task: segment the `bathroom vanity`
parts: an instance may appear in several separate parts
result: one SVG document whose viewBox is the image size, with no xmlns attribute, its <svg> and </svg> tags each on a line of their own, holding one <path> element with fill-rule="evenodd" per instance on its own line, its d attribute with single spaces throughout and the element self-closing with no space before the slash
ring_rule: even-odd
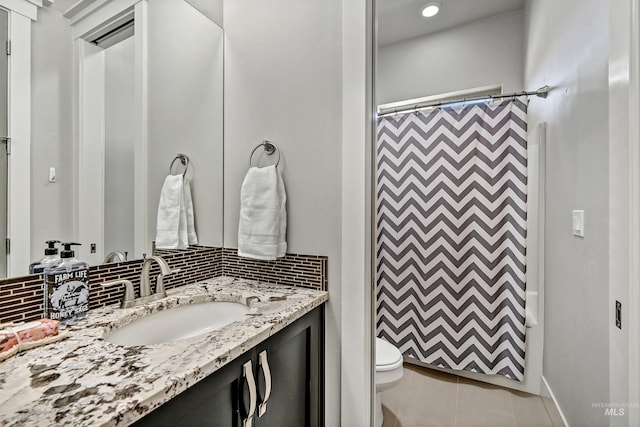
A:
<svg viewBox="0 0 640 427">
<path fill-rule="evenodd" d="M 219 277 L 168 291 L 168 298 L 138 307 L 123 309 L 112 306 L 90 311 L 88 318 L 68 328 L 69 337 L 63 341 L 24 352 L 0 363 L 0 424 L 5 426 L 34 425 L 44 426 L 65 425 L 109 426 L 114 425 L 248 426 L 285 425 L 323 425 L 323 345 L 324 303 L 328 298 L 327 292 L 295 287 L 274 285 L 227 277 Z M 154 313 L 211 301 L 226 301 L 246 304 L 249 309 L 244 318 L 212 331 L 182 339 L 145 345 L 118 345 L 107 341 L 113 332 Z"/>
<path fill-rule="evenodd" d="M 262 343 L 242 355 L 219 370 L 161 406 L 135 424 L 136 427 L 179 426 L 244 426 L 253 417 L 253 426 L 322 426 L 321 383 L 322 374 L 320 329 L 322 309 L 318 308 L 307 314 Z"/>
</svg>

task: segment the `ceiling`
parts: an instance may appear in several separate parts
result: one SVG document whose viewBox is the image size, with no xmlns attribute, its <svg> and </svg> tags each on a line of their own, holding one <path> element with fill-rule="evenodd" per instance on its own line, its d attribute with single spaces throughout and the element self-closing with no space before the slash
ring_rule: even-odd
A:
<svg viewBox="0 0 640 427">
<path fill-rule="evenodd" d="M 378 35 L 378 45 L 382 46 L 410 39 L 439 31 L 476 20 L 524 8 L 525 0 L 435 0 L 442 5 L 440 13 L 432 18 L 423 18 L 420 14 L 422 7 L 433 0 L 376 0 Z M 52 8 L 62 13 L 75 4 L 78 0 L 53 0 Z"/>
<path fill-rule="evenodd" d="M 67 11 L 70 7 L 79 2 L 77 1 L 79 0 L 51 0 L 51 4 L 49 7 L 61 13 L 63 13 Z"/>
<path fill-rule="evenodd" d="M 77 2 L 79 0 L 53 0 L 51 5 L 50 7 L 57 11 L 61 13 L 63 13 Z"/>
<path fill-rule="evenodd" d="M 524 8 L 525 0 L 437 0 L 442 6 L 439 14 L 431 18 L 423 18 L 420 13 L 423 6 L 432 0 L 376 0 L 378 35 L 378 45 L 383 46 L 432 33 L 480 19 Z"/>
</svg>

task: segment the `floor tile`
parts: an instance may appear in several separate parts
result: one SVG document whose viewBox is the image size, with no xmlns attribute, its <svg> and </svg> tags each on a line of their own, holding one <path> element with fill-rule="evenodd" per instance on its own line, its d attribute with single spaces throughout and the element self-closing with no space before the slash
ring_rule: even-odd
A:
<svg viewBox="0 0 640 427">
<path fill-rule="evenodd" d="M 405 372 L 410 371 L 416 374 L 420 375 L 424 377 L 426 376 L 444 381 L 453 382 L 457 383 L 459 376 L 449 373 L 409 363 L 405 363 L 404 366 Z"/>
<path fill-rule="evenodd" d="M 540 396 L 512 390 L 509 393 L 512 406 L 517 427 L 554 427 L 546 408 Z"/>
<path fill-rule="evenodd" d="M 559 412 L 555 404 L 552 399 L 543 396 L 542 400 L 545 407 L 554 427 L 566 427 Z"/>
<path fill-rule="evenodd" d="M 544 399 L 539 396 L 520 392 L 460 377 L 449 373 L 427 368 L 405 362 L 403 379 L 397 386 L 384 392 L 382 396 L 384 419 L 383 427 L 564 427 L 560 416 L 551 399 Z"/>
<path fill-rule="evenodd" d="M 391 388 L 390 393 L 396 392 L 390 405 L 395 405 L 398 399 L 403 402 L 401 411 L 397 414 L 398 420 L 394 427 L 446 427 L 455 425 L 455 411 L 457 387 L 457 377 L 422 368 L 418 368 L 405 364 L 405 375 L 410 376 L 409 388 L 403 392 Z M 384 394 L 382 402 L 386 404 L 388 396 Z"/>
<path fill-rule="evenodd" d="M 398 414 L 387 408 L 383 403 L 382 407 L 383 415 L 383 423 L 382 427 L 396 427 L 399 425 L 397 424 L 398 418 Z"/>
<path fill-rule="evenodd" d="M 461 427 L 514 427 L 516 423 L 508 392 L 504 389 L 499 387 L 467 379 L 460 377 L 458 387 L 458 398 L 456 416 L 456 426 Z"/>
</svg>

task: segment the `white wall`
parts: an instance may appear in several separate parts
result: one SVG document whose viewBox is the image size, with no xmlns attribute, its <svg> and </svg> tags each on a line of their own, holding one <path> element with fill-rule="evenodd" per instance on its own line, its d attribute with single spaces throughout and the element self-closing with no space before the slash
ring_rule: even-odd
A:
<svg viewBox="0 0 640 427">
<path fill-rule="evenodd" d="M 288 253 L 328 255 L 329 259 L 329 284 L 330 300 L 327 308 L 326 331 L 326 426 L 339 426 L 340 391 L 341 263 L 341 104 L 341 61 L 342 25 L 340 0 L 231 0 L 224 4 L 225 46 L 225 247 L 237 247 L 237 235 L 240 185 L 247 170 L 251 150 L 264 139 L 273 140 L 282 150 L 281 168 L 288 196 Z"/>
<path fill-rule="evenodd" d="M 223 10 L 224 0 L 185 0 L 195 8 L 205 15 L 214 22 L 221 27 L 223 27 Z"/>
<path fill-rule="evenodd" d="M 149 3 L 148 68 L 148 183 L 148 232 L 151 239 L 156 239 L 156 215 L 162 184 L 169 171 L 169 165 L 177 153 L 183 153 L 190 157 L 189 172 L 195 215 L 196 231 L 201 245 L 222 246 L 223 138 L 223 33 L 221 28 L 186 2 L 171 0 L 155 0 Z M 183 167 L 176 162 L 173 172 L 184 171 Z"/>
<path fill-rule="evenodd" d="M 110 47 L 105 50 L 105 179 L 104 256 L 113 251 L 127 252 L 132 257 L 140 256 L 134 252 L 134 212 L 131 208 L 134 204 L 134 142 L 134 115 L 135 51 L 134 38 L 131 37 Z"/>
<path fill-rule="evenodd" d="M 525 86 L 529 91 L 547 83 L 553 88 L 546 100 L 532 99 L 529 110 L 529 125 L 534 126 L 541 121 L 548 122 L 545 272 L 545 337 L 543 374 L 571 426 L 601 426 L 610 424 L 602 409 L 592 408 L 592 403 L 609 403 L 609 316 L 608 255 L 608 180 L 609 176 L 608 159 L 608 82 L 609 2 L 604 0 L 532 0 L 527 7 L 527 51 L 525 73 Z M 585 238 L 572 236 L 571 211 L 575 209 L 585 209 Z"/>
<path fill-rule="evenodd" d="M 32 44 L 31 63 L 32 67 L 31 164 L 31 260 L 40 259 L 44 255 L 45 240 L 56 239 L 65 241 L 73 237 L 72 220 L 72 164 L 72 99 L 73 84 L 71 31 L 66 19 L 57 12 L 48 8 L 41 8 L 38 14 L 38 21 L 32 22 Z M 57 167 L 57 183 L 48 182 L 49 167 Z"/>
<path fill-rule="evenodd" d="M 381 104 L 489 85 L 502 84 L 504 93 L 521 91 L 523 86 L 524 42 L 523 26 L 524 16 L 522 11 L 516 11 L 476 21 L 426 36 L 385 46 L 378 49 L 376 85 L 376 101 Z"/>
</svg>

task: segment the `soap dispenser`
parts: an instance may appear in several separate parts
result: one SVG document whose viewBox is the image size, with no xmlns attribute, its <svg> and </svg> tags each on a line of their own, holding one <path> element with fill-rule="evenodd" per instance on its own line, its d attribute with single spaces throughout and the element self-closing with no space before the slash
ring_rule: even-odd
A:
<svg viewBox="0 0 640 427">
<path fill-rule="evenodd" d="M 71 324 L 87 315 L 89 298 L 89 264 L 75 258 L 75 252 L 70 248 L 80 243 L 62 243 L 64 248 L 61 252 L 61 263 L 44 269 L 44 297 L 45 317 L 60 321 L 62 325 Z"/>
<path fill-rule="evenodd" d="M 46 242 L 48 246 L 44 252 L 45 256 L 39 260 L 32 263 L 29 267 L 29 274 L 36 274 L 43 273 L 45 268 L 50 267 L 57 265 L 61 263 L 61 259 L 58 253 L 58 248 L 54 247 L 56 243 L 61 243 L 57 240 L 48 240 Z"/>
</svg>

